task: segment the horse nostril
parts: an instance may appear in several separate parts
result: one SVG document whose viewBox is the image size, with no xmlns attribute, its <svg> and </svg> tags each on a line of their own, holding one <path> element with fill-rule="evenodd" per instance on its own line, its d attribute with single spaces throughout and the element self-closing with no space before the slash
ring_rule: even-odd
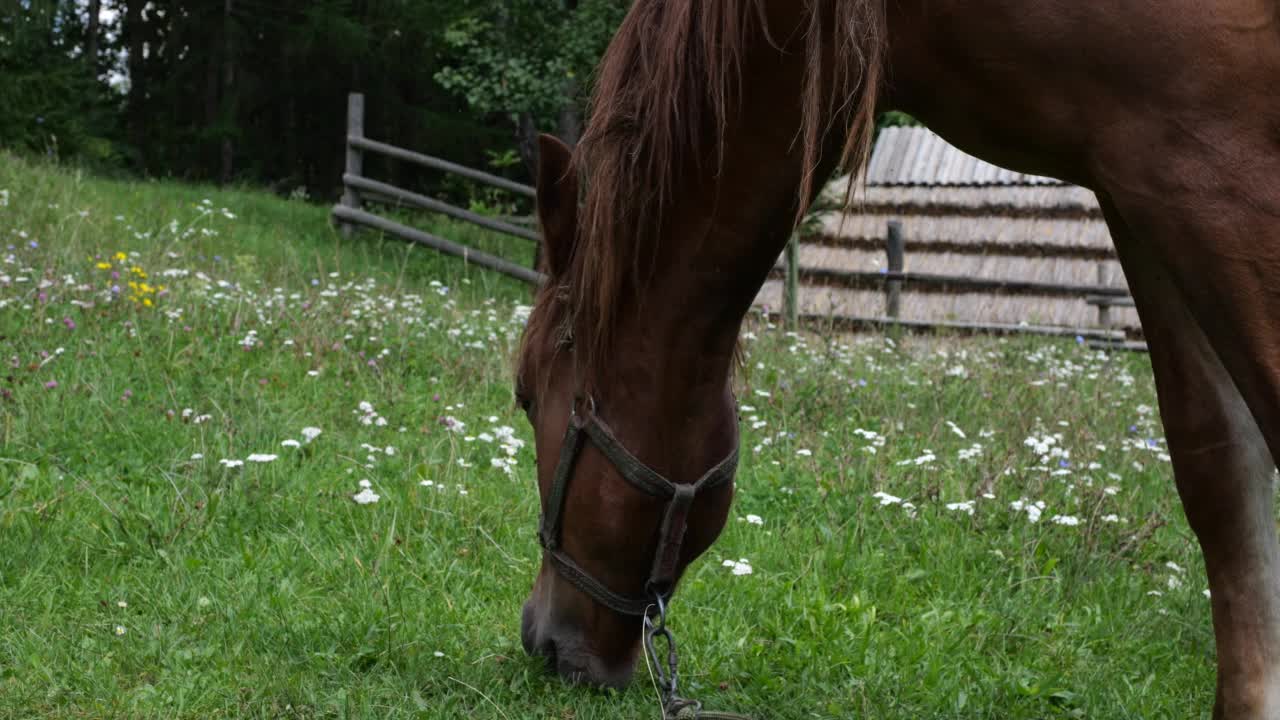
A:
<svg viewBox="0 0 1280 720">
<path fill-rule="evenodd" d="M 557 666 L 557 661 L 558 655 L 556 642 L 553 638 L 547 637 L 542 640 L 538 645 L 536 649 L 536 655 L 540 656 L 546 659 L 548 668 L 555 669 Z"/>
<path fill-rule="evenodd" d="M 522 609 L 521 622 L 521 639 L 522 645 L 526 653 L 531 656 L 536 654 L 536 628 L 534 620 L 534 610 L 532 602 L 527 602 Z"/>
</svg>

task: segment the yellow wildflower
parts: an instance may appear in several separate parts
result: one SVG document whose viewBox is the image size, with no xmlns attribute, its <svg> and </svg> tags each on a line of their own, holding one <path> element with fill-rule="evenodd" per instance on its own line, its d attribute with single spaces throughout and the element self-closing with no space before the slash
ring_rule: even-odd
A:
<svg viewBox="0 0 1280 720">
<path fill-rule="evenodd" d="M 127 255 L 123 252 L 117 252 L 114 257 L 117 261 L 123 262 L 127 259 Z"/>
<path fill-rule="evenodd" d="M 106 262 L 97 262 L 97 268 L 101 270 L 108 270 L 112 268 L 111 264 Z"/>
<path fill-rule="evenodd" d="M 152 307 L 153 303 L 151 299 L 150 298 L 146 298 L 143 300 L 143 304 L 147 307 Z"/>
</svg>

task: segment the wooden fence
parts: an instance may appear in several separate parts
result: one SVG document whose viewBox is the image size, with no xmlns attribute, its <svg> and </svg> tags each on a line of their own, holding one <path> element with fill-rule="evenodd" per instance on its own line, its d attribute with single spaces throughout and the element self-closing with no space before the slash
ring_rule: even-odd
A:
<svg viewBox="0 0 1280 720">
<path fill-rule="evenodd" d="M 1135 306 L 1127 290 L 1110 285 L 1110 274 L 1105 265 L 1099 264 L 1099 283 L 1095 285 L 1062 284 L 1020 280 L 905 272 L 905 242 L 900 221 L 888 221 L 886 247 L 887 263 L 885 271 L 869 272 L 803 267 L 799 261 L 799 238 L 793 238 L 771 277 L 784 280 L 782 318 L 789 327 L 796 327 L 802 322 L 822 324 L 845 330 L 880 328 L 894 326 L 917 330 L 940 329 L 969 333 L 1008 334 L 1028 334 L 1079 337 L 1109 346 L 1122 346 L 1132 349 L 1145 349 L 1141 343 L 1128 343 L 1125 332 L 1112 326 L 1111 308 Z M 1018 324 L 906 320 L 900 318 L 903 287 L 908 284 L 923 289 L 945 292 L 952 291 L 1063 297 L 1075 297 L 1097 309 L 1098 327 L 1082 328 Z M 878 317 L 859 317 L 844 315 L 803 315 L 799 309 L 801 284 L 808 286 L 860 289 L 884 287 L 884 313 Z"/>
<path fill-rule="evenodd" d="M 1139 346 L 1125 343 L 1125 332 L 1110 328 L 1110 310 L 1114 307 L 1132 307 L 1133 303 L 1125 289 L 1108 286 L 1109 278 L 1100 273 L 1098 285 L 1064 285 L 1008 279 L 995 279 L 905 272 L 905 244 L 900 222 L 892 221 L 888 225 L 887 270 L 878 273 L 802 267 L 799 261 L 799 239 L 793 238 L 773 275 L 785 278 L 783 320 L 793 328 L 805 321 L 848 330 L 900 327 L 919 330 L 940 329 L 965 333 L 1024 334 L 1079 336 L 1106 346 Z M 364 176 L 364 154 L 372 153 L 458 176 L 528 198 L 536 198 L 535 188 L 448 161 L 367 138 L 364 133 L 364 95 L 353 92 L 348 98 L 348 126 L 343 199 L 331 210 L 334 219 L 348 236 L 358 227 L 375 229 L 537 286 L 545 279 L 540 272 L 511 261 L 428 233 L 364 210 L 366 201 L 406 206 L 441 214 L 499 233 L 540 244 L 539 233 L 510 219 L 491 218 Z M 972 292 L 1015 293 L 1075 297 L 1096 307 L 1099 320 L 1097 329 L 1002 324 L 904 320 L 900 316 L 903 287 L 908 284 L 935 290 L 959 289 Z M 801 285 L 856 288 L 883 285 L 885 299 L 883 317 L 820 316 L 800 314 L 799 289 Z"/>
<path fill-rule="evenodd" d="M 444 160 L 367 138 L 364 133 L 364 95 L 353 92 L 348 99 L 348 129 L 346 141 L 346 168 L 343 178 L 344 191 L 341 202 L 332 209 L 333 218 L 348 236 L 358 227 L 372 228 L 462 259 L 468 262 L 538 286 L 545 278 L 536 270 L 405 225 L 364 210 L 365 201 L 398 204 L 441 214 L 496 232 L 538 243 L 541 237 L 534 230 L 505 221 L 480 215 L 465 209 L 364 176 L 364 153 L 372 153 L 451 174 L 529 198 L 536 198 L 536 190 L 532 187 Z"/>
</svg>

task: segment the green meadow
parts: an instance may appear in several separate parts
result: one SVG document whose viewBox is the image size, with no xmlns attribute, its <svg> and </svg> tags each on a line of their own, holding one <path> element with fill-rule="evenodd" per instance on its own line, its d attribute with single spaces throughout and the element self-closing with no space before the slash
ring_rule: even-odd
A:
<svg viewBox="0 0 1280 720">
<path fill-rule="evenodd" d="M 643 666 L 625 692 L 601 692 L 565 685 L 519 647 L 519 612 L 540 562 L 532 433 L 512 398 L 511 363 L 532 294 L 527 287 L 372 232 L 345 238 L 329 225 L 327 208 L 259 193 L 156 182 L 109 181 L 0 154 L 0 666 L 0 718 L 658 718 L 657 697 Z M 744 445 L 733 516 L 719 542 L 687 573 L 669 618 L 681 646 L 683 688 L 708 706 L 764 718 L 1208 718 L 1213 699 L 1214 649 L 1202 562 L 1178 503 L 1145 355 L 1100 352 L 1070 341 L 788 333 L 754 316 L 744 330 L 745 360 L 738 379 Z M 436 233 L 529 263 L 532 247 L 441 220 L 416 219 Z"/>
</svg>

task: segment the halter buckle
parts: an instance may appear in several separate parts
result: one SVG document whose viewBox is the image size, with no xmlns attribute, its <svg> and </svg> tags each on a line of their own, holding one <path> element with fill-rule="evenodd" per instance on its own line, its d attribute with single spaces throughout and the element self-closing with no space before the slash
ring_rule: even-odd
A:
<svg viewBox="0 0 1280 720">
<path fill-rule="evenodd" d="M 596 412 L 596 404 L 593 395 L 588 393 L 584 395 L 580 394 L 575 394 L 570 410 L 570 418 L 591 417 L 595 416 Z M 578 409 L 580 405 L 585 405 L 585 414 L 580 415 Z"/>
</svg>

